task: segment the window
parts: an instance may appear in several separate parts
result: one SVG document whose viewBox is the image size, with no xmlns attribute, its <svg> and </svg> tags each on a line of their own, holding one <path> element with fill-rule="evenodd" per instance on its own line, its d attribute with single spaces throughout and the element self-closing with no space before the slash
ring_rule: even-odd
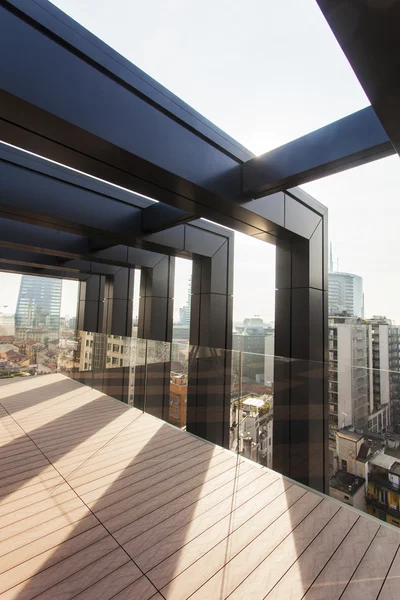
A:
<svg viewBox="0 0 400 600">
<path fill-rule="evenodd" d="M 123 359 L 120 359 L 120 365 L 122 368 L 123 364 Z"/>
<path fill-rule="evenodd" d="M 347 472 L 347 461 L 342 459 L 342 470 L 346 472 Z"/>
<path fill-rule="evenodd" d="M 111 343 L 108 343 L 107 346 L 107 351 L 110 351 L 111 349 Z"/>
<path fill-rule="evenodd" d="M 113 352 L 119 352 L 119 345 L 115 344 L 113 344 Z"/>
<path fill-rule="evenodd" d="M 111 363 L 111 358 L 109 357 L 107 357 L 107 362 L 108 364 Z"/>
<path fill-rule="evenodd" d="M 114 365 L 118 365 L 118 358 L 114 357 L 112 359 L 112 364 Z"/>
</svg>

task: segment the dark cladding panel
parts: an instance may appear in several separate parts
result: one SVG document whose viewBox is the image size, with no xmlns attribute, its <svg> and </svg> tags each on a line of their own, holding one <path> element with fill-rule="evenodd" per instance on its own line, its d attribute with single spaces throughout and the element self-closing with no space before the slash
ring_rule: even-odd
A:
<svg viewBox="0 0 400 600">
<path fill-rule="evenodd" d="M 302 237 L 309 239 L 312 235 L 317 226 L 321 220 L 321 215 L 313 211 L 308 207 L 302 204 L 287 194 L 285 194 L 285 228 Z"/>
<path fill-rule="evenodd" d="M 172 338 L 173 306 L 175 259 L 166 255 L 153 269 L 143 268 L 141 272 L 139 310 L 138 337 L 151 340 L 166 341 L 170 342 Z"/>
<path fill-rule="evenodd" d="M 193 265 L 190 337 L 191 349 L 189 360 L 188 395 L 187 404 L 187 430 L 217 444 L 225 446 L 229 445 L 229 418 L 231 383 L 231 357 L 233 318 L 233 299 L 232 294 L 234 237 L 227 231 L 227 238 L 211 258 L 194 256 Z"/>
<path fill-rule="evenodd" d="M 327 316 L 326 293 L 324 289 L 324 274 L 327 267 L 327 258 L 323 220 L 327 217 L 320 215 L 310 240 L 294 236 L 291 242 L 276 244 L 276 263 L 277 267 L 276 282 L 275 346 L 274 393 L 274 468 L 286 475 L 316 489 L 326 492 L 328 484 L 328 464 L 325 446 L 327 441 L 327 376 L 324 361 L 327 349 Z M 310 210 L 309 218 L 303 218 L 303 232 L 315 222 L 316 213 Z M 292 216 L 303 215 L 306 208 L 302 203 L 292 211 Z M 279 356 L 288 357 L 283 360 Z M 297 202 L 291 198 L 291 203 Z"/>
<path fill-rule="evenodd" d="M 284 227 L 285 213 L 285 207 L 284 200 L 285 196 L 284 192 L 277 192 L 277 193 L 252 200 L 243 204 L 244 207 L 269 220 L 274 224 Z M 277 227 L 273 227 L 274 230 Z"/>
<path fill-rule="evenodd" d="M 137 176 L 149 176 L 148 167 L 150 163 L 157 167 L 161 186 L 171 185 L 179 177 L 217 192 L 236 194 L 240 189 L 240 171 L 233 168 L 237 162 L 180 121 L 172 118 L 152 102 L 148 102 L 141 94 L 136 94 L 135 83 L 129 70 L 121 68 L 119 59 L 110 62 L 107 52 L 114 52 L 104 45 L 104 51 L 95 44 L 87 45 L 95 58 L 85 60 L 85 55 L 72 52 L 37 28 L 31 26 L 1 6 L 0 11 L 0 55 L 18 58 L 18 70 L 14 69 L 9 60 L 0 71 L 0 77 L 4 90 L 57 117 L 57 127 L 50 128 L 46 120 L 38 119 L 34 126 L 40 133 L 64 144 L 72 144 L 63 123 L 70 123 L 90 133 L 85 137 L 86 153 L 106 156 L 110 144 L 125 150 L 136 158 L 125 165 L 126 170 L 134 171 Z M 68 26 L 63 28 L 67 36 L 72 34 L 76 26 L 72 20 L 62 14 L 63 20 L 68 20 Z M 108 61 L 108 67 L 118 70 L 118 74 L 93 66 L 92 62 L 97 60 L 101 64 Z M 49 13 L 42 17 L 40 9 L 36 7 L 37 19 L 47 18 L 50 23 Z M 119 79 L 122 71 L 128 81 L 121 86 Z M 78 150 L 84 151 L 82 139 Z M 153 177 L 155 172 L 151 166 Z"/>
</svg>

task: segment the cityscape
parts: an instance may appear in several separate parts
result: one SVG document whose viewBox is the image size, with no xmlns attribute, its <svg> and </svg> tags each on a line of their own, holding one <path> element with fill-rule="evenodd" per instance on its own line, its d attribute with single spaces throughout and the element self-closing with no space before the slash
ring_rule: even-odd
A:
<svg viewBox="0 0 400 600">
<path fill-rule="evenodd" d="M 330 495 L 335 498 L 388 522 L 400 527 L 400 328 L 389 317 L 376 315 L 366 319 L 364 312 L 363 278 L 359 275 L 334 270 L 331 247 L 329 267 L 329 352 L 328 375 Z M 60 316 L 62 280 L 24 275 L 21 279 L 15 313 L 0 312 L 0 378 L 24 377 L 61 371 L 69 374 L 99 372 L 103 369 L 127 370 L 126 386 L 129 404 L 135 405 L 135 389 L 144 360 L 137 336 L 137 319 L 133 320 L 132 337 L 77 331 L 76 314 Z M 234 324 L 230 377 L 230 450 L 273 469 L 273 439 L 274 371 L 280 359 L 274 356 L 274 324 L 256 315 Z M 158 364 L 167 364 L 170 374 L 167 421 L 182 429 L 186 428 L 188 383 L 192 350 L 189 344 L 192 289 L 189 276 L 186 303 L 177 308 L 172 343 L 161 348 L 156 345 L 146 350 L 151 356 L 152 370 Z"/>
</svg>

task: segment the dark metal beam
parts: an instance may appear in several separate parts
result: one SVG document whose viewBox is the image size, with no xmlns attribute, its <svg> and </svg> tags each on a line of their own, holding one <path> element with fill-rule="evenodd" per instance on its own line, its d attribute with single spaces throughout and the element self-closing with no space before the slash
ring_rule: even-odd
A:
<svg viewBox="0 0 400 600">
<path fill-rule="evenodd" d="M 58 263 L 64 267 L 71 266 L 70 261 L 81 260 L 118 266 L 141 267 L 152 267 L 162 259 L 163 254 L 157 253 L 151 251 L 119 245 L 89 253 L 91 245 L 91 240 L 81 235 L 77 235 L 9 219 L 0 218 L 0 248 L 13 248 L 30 252 L 45 254 L 58 258 Z"/>
<path fill-rule="evenodd" d="M 7 64 L 0 63 L 0 107 L 0 139 L 40 155 L 168 204 L 198 217 L 204 217 L 252 235 L 276 230 L 276 225 L 233 202 L 230 198 L 239 198 L 241 191 L 241 164 L 253 155 L 199 115 L 49 3 L 42 1 L 3 0 L 0 4 L 0 54 L 8 57 Z M 121 231 L 130 227 L 130 220 L 120 214 Z M 113 110 L 107 110 L 112 102 Z"/>
<path fill-rule="evenodd" d="M 107 275 L 114 275 L 121 267 L 81 260 L 65 261 L 60 261 L 57 257 L 46 254 L 42 254 L 37 252 L 31 252 L 13 248 L 4 248 L 0 247 L 0 262 L 11 264 L 21 265 L 49 269 L 62 272 L 68 271 L 76 273 L 98 274 Z"/>
<path fill-rule="evenodd" d="M 372 107 L 368 107 L 346 117 L 251 160 L 243 165 L 243 194 L 251 198 L 284 190 L 325 176 L 394 154 L 395 150 Z"/>
<path fill-rule="evenodd" d="M 338 41 L 380 120 L 398 153 L 400 153 L 400 120 L 399 116 L 400 94 L 399 64 L 400 48 L 399 26 L 400 20 L 400 2 L 396 0 L 317 0 L 320 7 L 327 21 Z"/>
<path fill-rule="evenodd" d="M 165 230 L 177 225 L 187 223 L 195 219 L 196 216 L 180 209 L 161 203 L 156 203 L 142 210 L 142 229 L 144 233 L 150 234 Z"/>
<path fill-rule="evenodd" d="M 91 275 L 81 273 L 66 271 L 61 271 L 44 268 L 39 268 L 32 266 L 20 265 L 0 262 L 0 272 L 5 272 L 9 273 L 33 275 L 44 277 L 84 281 L 86 281 Z"/>
</svg>

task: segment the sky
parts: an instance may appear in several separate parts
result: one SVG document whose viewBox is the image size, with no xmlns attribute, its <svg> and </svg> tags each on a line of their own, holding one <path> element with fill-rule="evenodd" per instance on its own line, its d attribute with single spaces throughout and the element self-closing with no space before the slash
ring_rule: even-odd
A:
<svg viewBox="0 0 400 600">
<path fill-rule="evenodd" d="M 369 102 L 317 5 L 315 0 L 231 0 L 147 0 L 53 0 L 55 4 L 131 61 L 256 154 L 260 154 L 367 106 Z M 388 158 L 305 185 L 305 189 L 329 208 L 329 234 L 340 269 L 363 276 L 366 316 L 381 314 L 400 322 L 399 250 L 397 224 L 399 217 L 398 194 L 400 179 L 399 156 Z M 237 234 L 235 248 L 234 319 L 239 320 L 257 313 L 267 321 L 272 320 L 274 311 L 274 247 Z M 186 303 L 188 263 L 176 281 L 175 307 Z M 0 290 L 4 289 L 3 276 L 0 276 Z"/>
</svg>

